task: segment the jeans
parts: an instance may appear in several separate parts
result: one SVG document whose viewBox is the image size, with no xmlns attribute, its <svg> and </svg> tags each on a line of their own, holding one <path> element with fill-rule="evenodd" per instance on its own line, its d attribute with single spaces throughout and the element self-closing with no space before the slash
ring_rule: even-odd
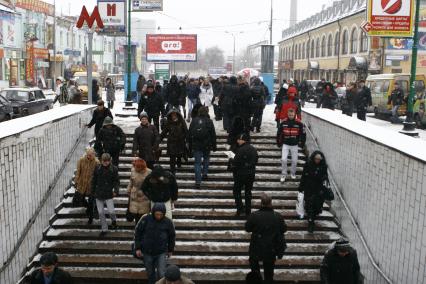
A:
<svg viewBox="0 0 426 284">
<path fill-rule="evenodd" d="M 400 122 L 398 114 L 398 111 L 400 107 L 400 105 L 394 105 L 392 108 L 392 117 L 391 119 L 392 123 L 396 123 Z"/>
<path fill-rule="evenodd" d="M 116 217 L 115 210 L 114 206 L 113 199 L 104 200 L 96 199 L 96 203 L 99 214 L 99 217 L 101 224 L 102 231 L 104 232 L 108 230 L 108 226 L 106 220 L 104 208 L 105 203 L 106 204 L 110 217 L 112 221 L 116 221 Z"/>
<path fill-rule="evenodd" d="M 275 260 L 263 260 L 264 276 L 264 282 L 262 283 L 268 284 L 272 284 L 273 282 L 274 270 L 275 264 Z M 254 259 L 250 257 L 249 260 L 251 271 L 256 272 L 260 274 L 260 269 L 259 260 L 255 259 Z"/>
<path fill-rule="evenodd" d="M 208 173 L 209 164 L 210 156 L 210 152 L 208 151 L 205 152 L 196 150 L 193 154 L 195 162 L 194 165 L 195 174 L 195 178 L 196 184 L 201 184 L 202 176 L 203 175 L 207 175 Z M 201 168 L 201 164 L 203 161 L 203 168 Z"/>
<path fill-rule="evenodd" d="M 296 174 L 296 170 L 298 159 L 298 145 L 292 146 L 284 144 L 282 146 L 282 175 L 287 175 L 287 162 L 289 151 L 291 155 L 291 168 L 290 172 L 291 176 Z"/>
<path fill-rule="evenodd" d="M 243 206 L 241 193 L 244 187 L 245 197 L 245 210 L 246 216 L 250 215 L 251 211 L 252 190 L 254 181 L 255 179 L 255 175 L 238 175 L 234 174 L 234 182 L 233 193 L 235 201 L 236 206 L 238 211 L 242 211 L 244 206 Z"/>
<path fill-rule="evenodd" d="M 188 116 L 186 117 L 191 118 L 191 114 L 194 106 L 195 106 L 196 102 L 196 100 L 192 100 L 188 98 L 187 97 L 188 105 Z"/>
<path fill-rule="evenodd" d="M 145 265 L 148 277 L 148 284 L 154 284 L 160 279 L 164 277 L 167 263 L 166 254 L 166 253 L 161 254 L 156 256 L 154 256 L 147 254 L 143 254 L 144 264 Z"/>
</svg>

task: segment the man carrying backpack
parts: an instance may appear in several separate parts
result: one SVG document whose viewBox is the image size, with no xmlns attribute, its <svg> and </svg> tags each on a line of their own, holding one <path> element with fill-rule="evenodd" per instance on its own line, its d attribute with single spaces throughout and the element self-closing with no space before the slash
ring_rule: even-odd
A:
<svg viewBox="0 0 426 284">
<path fill-rule="evenodd" d="M 194 167 L 195 169 L 195 176 L 196 188 L 199 189 L 201 184 L 202 179 L 207 181 L 208 175 L 208 171 L 210 156 L 210 151 L 217 151 L 216 134 L 213 122 L 210 118 L 208 114 L 208 108 L 204 107 L 200 107 L 198 112 L 198 116 L 193 119 L 190 125 L 188 141 L 189 145 L 189 151 L 193 154 L 195 161 Z M 201 170 L 201 163 L 203 159 L 203 167 Z"/>
<path fill-rule="evenodd" d="M 126 141 L 126 136 L 122 129 L 113 123 L 113 119 L 107 116 L 104 121 L 103 126 L 98 135 L 98 141 L 102 147 L 103 153 L 108 153 L 111 155 L 113 164 L 114 166 L 118 167 L 119 160 L 119 156 L 120 152 L 124 150 Z"/>
</svg>

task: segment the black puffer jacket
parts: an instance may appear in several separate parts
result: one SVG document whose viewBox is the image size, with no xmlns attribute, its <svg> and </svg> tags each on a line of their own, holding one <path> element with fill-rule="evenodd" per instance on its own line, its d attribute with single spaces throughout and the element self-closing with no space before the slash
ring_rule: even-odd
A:
<svg viewBox="0 0 426 284">
<path fill-rule="evenodd" d="M 260 83 L 260 81 L 257 77 L 254 82 L 254 84 L 251 88 L 251 94 L 253 102 L 252 103 L 253 109 L 255 109 L 264 108 L 266 105 L 267 94 L 265 93 L 265 89 Z"/>
<path fill-rule="evenodd" d="M 182 88 L 179 84 L 176 76 L 172 75 L 170 82 L 167 86 L 164 91 L 164 94 L 165 100 L 169 105 L 177 108 L 182 102 Z"/>
<path fill-rule="evenodd" d="M 334 247 L 328 251 L 327 251 L 321 264 L 320 270 L 321 276 L 321 283 L 326 284 L 358 284 L 360 275 L 360 268 L 356 252 L 353 248 L 349 248 L 349 254 L 343 257 L 339 256 L 335 247 Z"/>
<path fill-rule="evenodd" d="M 240 90 L 236 97 L 235 98 L 235 114 L 244 118 L 247 118 L 251 116 L 252 112 L 251 113 L 252 99 L 251 92 L 249 86 L 244 83 L 239 85 L 240 89 Z"/>
<path fill-rule="evenodd" d="M 98 165 L 95 169 L 92 179 L 92 192 L 93 196 L 97 199 L 104 200 L 113 199 L 113 192 L 115 192 L 118 196 L 120 183 L 118 172 L 118 168 L 111 164 L 107 167 L 102 165 Z"/>
<path fill-rule="evenodd" d="M 188 129 L 184 120 L 181 114 L 175 108 L 169 111 L 167 117 L 167 121 L 165 125 L 161 134 L 161 139 L 167 138 L 167 151 L 169 156 L 179 156 L 185 154 L 186 140 L 188 133 Z M 174 122 L 171 118 L 172 113 L 176 113 L 178 120 Z"/>
<path fill-rule="evenodd" d="M 260 210 L 255 212 L 250 215 L 245 225 L 245 230 L 252 233 L 249 250 L 249 257 L 258 260 L 275 260 L 277 257 L 281 259 L 286 249 L 286 245 L 284 235 L 287 229 L 283 216 L 275 211 L 271 208 L 261 208 Z"/>
<path fill-rule="evenodd" d="M 164 103 L 163 99 L 160 93 L 154 92 L 150 94 L 146 92 L 141 96 L 141 97 L 139 101 L 138 108 L 138 114 L 139 114 L 144 111 L 148 114 L 149 117 L 156 117 L 161 115 L 159 114 L 165 114 Z"/>
<path fill-rule="evenodd" d="M 233 120 L 232 125 L 227 138 L 227 142 L 230 146 L 231 151 L 235 152 L 238 146 L 237 142 L 237 138 L 241 136 L 239 135 L 246 134 L 249 138 L 250 136 L 250 132 L 247 125 L 245 125 L 243 118 L 239 116 L 235 116 Z"/>
<path fill-rule="evenodd" d="M 115 153 L 124 150 L 125 145 L 126 141 L 126 137 L 125 134 L 121 128 L 116 125 L 107 125 L 102 128 L 99 132 L 97 141 L 102 145 L 103 151 L 105 153 Z"/>
<path fill-rule="evenodd" d="M 88 127 L 93 127 L 91 126 L 95 125 L 95 135 L 98 135 L 100 129 L 102 128 L 103 124 L 105 118 L 109 116 L 109 117 L 113 118 L 111 111 L 107 108 L 105 108 L 101 111 L 97 108 L 96 108 L 93 113 L 92 118 L 88 125 Z"/>
<path fill-rule="evenodd" d="M 360 110 L 367 108 L 367 107 L 372 105 L 372 100 L 371 91 L 368 87 L 364 86 L 362 89 L 361 87 L 355 95 L 354 93 L 354 104 L 356 109 L 362 109 Z"/>
<path fill-rule="evenodd" d="M 219 105 L 220 105 L 223 112 L 229 114 L 234 114 L 236 110 L 235 106 L 236 102 L 236 98 L 239 96 L 240 88 L 237 84 L 236 79 L 235 80 L 231 80 L 231 82 L 227 83 L 224 84 L 219 100 Z"/>
<path fill-rule="evenodd" d="M 237 147 L 235 156 L 233 162 L 233 171 L 234 175 L 239 176 L 245 176 L 254 175 L 256 171 L 256 167 L 258 160 L 258 155 L 257 151 L 253 146 L 246 142 L 242 145 Z"/>
<path fill-rule="evenodd" d="M 140 125 L 135 131 L 133 141 L 133 153 L 134 155 L 138 154 L 138 156 L 148 162 L 152 162 L 155 161 L 154 150 L 159 149 L 160 137 L 157 130 L 155 126 L 151 125 L 143 126 L 145 125 Z"/>
<path fill-rule="evenodd" d="M 51 284 L 72 284 L 73 282 L 71 277 L 69 273 L 59 268 L 55 268 L 52 277 Z M 45 284 L 43 272 L 42 273 L 41 269 L 37 269 L 31 274 L 29 283 L 27 284 Z"/>
<path fill-rule="evenodd" d="M 217 149 L 216 134 L 213 122 L 208 116 L 198 116 L 193 119 L 190 125 L 188 135 L 188 140 L 190 151 L 202 151 L 204 152 L 213 150 L 214 152 Z"/>
<path fill-rule="evenodd" d="M 152 213 L 144 216 L 138 223 L 135 230 L 135 250 L 141 250 L 143 254 L 147 254 L 152 256 L 156 256 L 164 253 L 173 252 L 175 247 L 175 241 L 176 235 L 173 223 L 171 220 L 165 217 L 158 222 L 154 217 L 154 213 L 158 211 L 166 213 L 166 208 L 163 203 L 153 205 Z"/>
<path fill-rule="evenodd" d="M 158 167 L 155 167 L 151 174 L 146 177 L 141 187 L 141 189 L 143 192 L 151 202 L 166 202 L 170 200 L 175 201 L 178 199 L 178 187 L 174 175 L 170 172 Z"/>
</svg>

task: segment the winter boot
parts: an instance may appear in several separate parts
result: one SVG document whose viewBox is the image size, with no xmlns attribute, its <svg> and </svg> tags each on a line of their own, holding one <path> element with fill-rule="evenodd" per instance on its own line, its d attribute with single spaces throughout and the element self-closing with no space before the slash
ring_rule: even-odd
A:
<svg viewBox="0 0 426 284">
<path fill-rule="evenodd" d="M 115 230 L 117 229 L 117 225 L 116 220 L 113 220 L 112 223 L 111 227 L 114 231 Z"/>
<path fill-rule="evenodd" d="M 308 223 L 308 231 L 309 233 L 313 233 L 315 228 L 315 225 L 314 220 L 309 220 Z"/>
</svg>

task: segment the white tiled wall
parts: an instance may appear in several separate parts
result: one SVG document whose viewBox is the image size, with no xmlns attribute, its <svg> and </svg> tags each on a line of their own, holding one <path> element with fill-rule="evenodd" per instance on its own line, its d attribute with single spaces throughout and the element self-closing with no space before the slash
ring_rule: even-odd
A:
<svg viewBox="0 0 426 284">
<path fill-rule="evenodd" d="M 386 275 L 395 283 L 419 284 L 426 283 L 426 225 L 425 220 L 426 198 L 426 161 L 415 158 L 353 132 L 345 128 L 305 112 L 303 116 L 304 122 L 308 125 L 313 136 L 308 138 L 308 143 L 312 149 L 315 138 L 320 148 L 324 153 L 330 170 L 361 230 L 374 258 Z"/>
<path fill-rule="evenodd" d="M 49 218 L 53 215 L 55 207 L 63 196 L 75 168 L 76 160 L 81 154 L 85 146 L 92 135 L 92 130 L 88 131 L 84 134 L 78 147 L 50 195 L 46 194 L 55 177 L 64 164 L 66 158 L 72 150 L 83 131 L 82 122 L 89 121 L 91 116 L 91 109 L 86 110 L 51 122 L 0 140 L 0 268 L 11 253 L 28 224 L 32 223 L 31 227 L 27 236 L 24 240 L 12 262 L 0 275 L 0 283 L 4 284 L 15 283 L 31 257 L 35 252 L 37 245 L 41 240 L 43 229 L 47 227 Z M 46 195 L 47 199 L 35 221 L 31 219 Z"/>
</svg>

